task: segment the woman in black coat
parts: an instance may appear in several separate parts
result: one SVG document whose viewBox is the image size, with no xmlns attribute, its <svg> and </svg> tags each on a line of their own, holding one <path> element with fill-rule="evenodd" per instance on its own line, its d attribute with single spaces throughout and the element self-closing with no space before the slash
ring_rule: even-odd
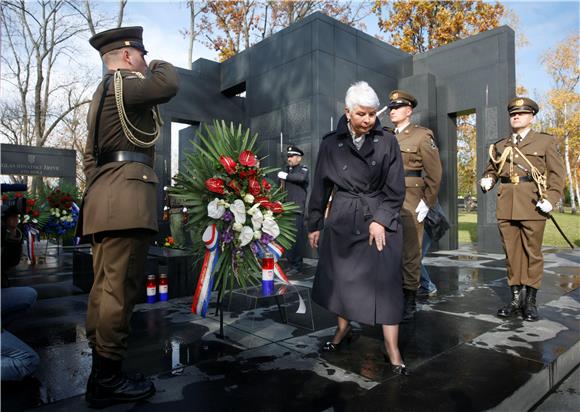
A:
<svg viewBox="0 0 580 412">
<path fill-rule="evenodd" d="M 403 300 L 401 266 L 402 236 L 399 213 L 405 197 L 404 174 L 399 146 L 394 135 L 382 128 L 376 116 L 379 100 L 373 89 L 365 82 L 357 82 L 347 90 L 345 114 L 340 120 L 336 130 L 324 136 L 319 151 L 309 208 L 309 240 L 312 247 L 317 247 L 320 239 L 319 262 L 313 288 L 313 300 L 338 315 L 338 327 L 332 340 L 322 347 L 322 351 L 335 351 L 342 342 L 352 336 L 351 320 L 371 325 L 382 324 L 386 350 L 394 371 L 400 374 L 407 374 L 398 347 L 398 325 L 402 318 Z M 324 216 L 331 193 L 333 197 L 328 217 Z"/>
</svg>

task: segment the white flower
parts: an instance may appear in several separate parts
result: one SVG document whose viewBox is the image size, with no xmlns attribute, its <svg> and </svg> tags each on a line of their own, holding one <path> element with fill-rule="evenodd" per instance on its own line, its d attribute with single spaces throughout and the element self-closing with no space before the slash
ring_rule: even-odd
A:
<svg viewBox="0 0 580 412">
<path fill-rule="evenodd" d="M 223 215 L 225 211 L 225 207 L 224 206 L 219 204 L 219 199 L 215 198 L 214 200 L 210 202 L 207 206 L 208 216 L 211 218 L 216 219 L 220 219 Z"/>
<path fill-rule="evenodd" d="M 264 218 L 261 211 L 258 209 L 254 211 L 254 212 L 251 219 L 252 221 L 253 229 L 256 230 L 260 230 L 262 226 Z"/>
<path fill-rule="evenodd" d="M 236 222 L 236 223 L 233 224 L 233 230 L 239 232 L 242 230 L 243 226 L 242 224 Z"/>
<path fill-rule="evenodd" d="M 251 227 L 247 226 L 243 226 L 239 236 L 240 244 L 241 248 L 242 247 L 248 244 L 253 239 L 254 235 L 254 233 Z"/>
<path fill-rule="evenodd" d="M 224 206 L 225 208 L 229 208 L 230 204 L 226 201 L 222 199 L 219 199 L 218 201 L 218 205 L 220 206 Z"/>
<path fill-rule="evenodd" d="M 273 218 L 274 215 L 272 211 L 270 210 L 266 210 L 264 213 L 264 217 L 267 218 Z"/>
<path fill-rule="evenodd" d="M 258 210 L 259 210 L 260 204 L 258 203 L 254 205 L 249 209 L 247 210 L 247 214 L 251 216 L 252 215 Z"/>
<path fill-rule="evenodd" d="M 280 234 L 280 230 L 277 224 L 273 218 L 269 217 L 265 217 L 262 226 L 262 231 L 268 234 L 274 238 L 275 238 Z"/>
<path fill-rule="evenodd" d="M 246 212 L 244 202 L 240 199 L 236 199 L 230 206 L 230 211 L 234 214 L 235 220 L 235 222 L 240 224 L 244 224 L 246 220 Z"/>
<path fill-rule="evenodd" d="M 254 197 L 253 195 L 248 193 L 248 194 L 245 195 L 243 199 L 245 203 L 252 204 L 254 201 Z"/>
<path fill-rule="evenodd" d="M 255 232 L 254 230 L 253 236 L 255 240 L 259 240 L 262 236 L 262 232 L 258 230 L 256 230 Z"/>
</svg>

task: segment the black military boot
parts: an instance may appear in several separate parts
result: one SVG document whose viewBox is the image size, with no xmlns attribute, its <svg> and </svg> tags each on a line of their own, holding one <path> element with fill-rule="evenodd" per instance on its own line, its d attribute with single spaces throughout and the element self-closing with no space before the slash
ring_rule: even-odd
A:
<svg viewBox="0 0 580 412">
<path fill-rule="evenodd" d="M 512 285 L 510 288 L 512 297 L 511 302 L 507 305 L 499 309 L 496 316 L 503 317 L 510 317 L 516 315 L 521 311 L 522 307 L 522 298 L 521 294 L 522 290 L 522 285 Z"/>
<path fill-rule="evenodd" d="M 416 307 L 416 290 L 403 289 L 404 295 L 404 305 L 403 322 L 413 320 L 415 315 Z"/>
<path fill-rule="evenodd" d="M 114 404 L 124 402 L 133 402 L 151 397 L 155 392 L 155 387 L 151 381 L 140 376 L 133 378 L 128 377 L 122 373 L 122 361 L 116 361 L 101 356 L 95 351 L 93 351 L 93 365 L 91 373 L 88 380 L 85 398 L 88 403 L 93 407 L 102 408 Z"/>
<path fill-rule="evenodd" d="M 525 321 L 536 321 L 539 319 L 538 314 L 536 303 L 536 299 L 537 289 L 526 285 L 525 287 L 526 291 L 525 302 L 523 310 L 523 317 Z"/>
</svg>

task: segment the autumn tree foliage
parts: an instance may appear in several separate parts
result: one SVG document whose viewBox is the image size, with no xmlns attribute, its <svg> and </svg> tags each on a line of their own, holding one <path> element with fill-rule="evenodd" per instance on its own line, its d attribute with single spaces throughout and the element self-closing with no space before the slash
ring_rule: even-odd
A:
<svg viewBox="0 0 580 412">
<path fill-rule="evenodd" d="M 391 36 L 390 44 L 412 54 L 419 53 L 498 27 L 502 18 L 506 13 L 504 6 L 498 2 L 492 3 L 481 0 L 441 1 L 422 1 L 412 0 L 408 1 L 376 0 L 372 11 L 378 16 L 380 29 Z"/>
<path fill-rule="evenodd" d="M 564 40 L 555 48 L 549 50 L 542 56 L 542 63 L 553 80 L 553 87 L 547 94 L 547 106 L 543 116 L 548 132 L 556 136 L 559 140 L 566 167 L 568 193 L 573 213 L 575 213 L 577 205 L 580 200 L 580 194 L 578 180 L 580 168 L 580 95 L 577 88 L 580 78 L 580 67 L 577 60 L 580 50 L 580 38 L 579 34 L 573 34 Z"/>
<path fill-rule="evenodd" d="M 347 24 L 362 28 L 362 20 L 370 14 L 371 3 L 367 1 L 348 1 L 332 0 L 328 1 L 316 0 L 299 1 L 289 0 L 264 1 L 256 0 L 237 0 L 215 1 L 208 0 L 201 2 L 197 5 L 197 10 L 203 10 L 199 31 L 204 35 L 204 43 L 218 52 L 219 61 L 225 60 L 280 30 L 296 22 L 317 11 L 322 12 Z M 196 30 L 190 29 L 191 33 Z"/>
</svg>

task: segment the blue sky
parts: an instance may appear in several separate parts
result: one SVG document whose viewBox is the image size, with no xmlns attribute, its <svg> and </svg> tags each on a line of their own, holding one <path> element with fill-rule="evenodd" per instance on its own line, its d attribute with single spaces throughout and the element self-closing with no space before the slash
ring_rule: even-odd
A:
<svg viewBox="0 0 580 412">
<path fill-rule="evenodd" d="M 580 1 L 505 1 L 504 4 L 516 13 L 519 18 L 519 29 L 528 40 L 529 45 L 516 49 L 516 74 L 517 84 L 526 87 L 532 97 L 538 97 L 551 87 L 551 82 L 540 62 L 541 55 L 569 36 L 579 31 Z M 188 14 L 184 2 L 170 1 L 137 1 L 129 0 L 126 9 L 125 24 L 143 25 L 145 29 L 144 39 L 150 52 L 150 58 L 163 58 L 178 66 L 185 67 L 187 52 L 187 41 L 178 31 L 188 26 Z M 215 59 L 216 53 L 197 43 L 194 50 L 194 60 L 200 57 Z M 371 15 L 366 22 L 368 34 L 374 35 L 378 32 L 375 18 Z M 110 7 L 116 7 L 116 3 L 101 3 Z"/>
</svg>

